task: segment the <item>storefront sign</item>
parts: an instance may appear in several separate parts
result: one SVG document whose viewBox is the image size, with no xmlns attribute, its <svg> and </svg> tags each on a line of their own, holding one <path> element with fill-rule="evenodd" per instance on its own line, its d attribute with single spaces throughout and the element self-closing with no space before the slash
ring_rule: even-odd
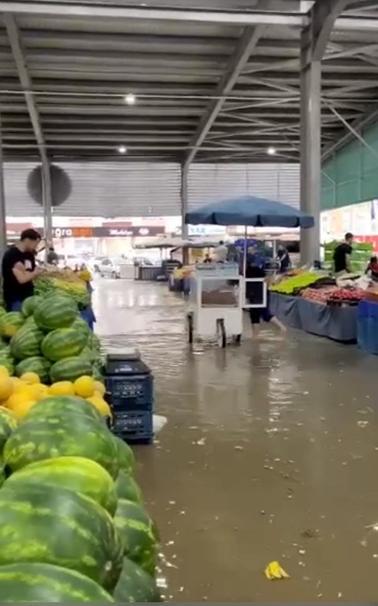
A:
<svg viewBox="0 0 378 606">
<path fill-rule="evenodd" d="M 155 226 L 151 226 L 147 227 L 143 226 L 132 226 L 128 227 L 58 227 L 53 229 L 53 238 L 88 238 L 127 237 L 138 237 L 163 235 L 165 232 L 163 227 Z"/>
</svg>

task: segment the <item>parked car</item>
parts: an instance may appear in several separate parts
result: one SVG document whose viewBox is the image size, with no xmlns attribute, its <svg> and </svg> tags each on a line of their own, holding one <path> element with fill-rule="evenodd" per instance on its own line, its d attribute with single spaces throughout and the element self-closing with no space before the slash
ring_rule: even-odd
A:
<svg viewBox="0 0 378 606">
<path fill-rule="evenodd" d="M 115 279 L 120 278 L 120 263 L 118 259 L 105 258 L 98 262 L 98 270 L 101 276 L 102 277 L 106 277 Z"/>
</svg>

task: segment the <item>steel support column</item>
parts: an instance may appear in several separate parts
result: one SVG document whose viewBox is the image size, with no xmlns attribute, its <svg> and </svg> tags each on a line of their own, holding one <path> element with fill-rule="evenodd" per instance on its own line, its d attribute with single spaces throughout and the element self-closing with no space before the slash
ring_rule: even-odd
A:
<svg viewBox="0 0 378 606">
<path fill-rule="evenodd" d="M 52 192 L 51 179 L 50 164 L 48 160 L 45 155 L 42 158 L 41 174 L 42 184 L 42 194 L 43 210 L 44 232 L 44 236 L 46 240 L 49 244 L 52 244 Z M 46 248 L 46 255 L 47 253 L 47 246 Z"/>
<path fill-rule="evenodd" d="M 188 210 L 188 184 L 189 166 L 185 162 L 181 166 L 181 188 L 180 192 L 181 206 L 181 235 L 182 239 L 188 239 L 188 226 L 185 221 L 185 217 Z M 188 264 L 188 249 L 183 249 L 183 264 Z"/>
<path fill-rule="evenodd" d="M 2 132 L 1 115 L 0 118 L 0 255 L 2 256 L 5 250 L 7 242 L 6 225 L 6 210 L 5 199 L 4 176 L 3 149 L 2 142 Z"/>
<path fill-rule="evenodd" d="M 310 263 L 320 258 L 321 162 L 321 63 L 331 31 L 336 19 L 345 8 L 350 0 L 317 0 L 310 12 L 310 24 L 302 31 L 301 38 L 301 144 L 300 148 L 301 156 L 301 210 L 315 217 L 315 228 L 301 231 L 301 257 L 302 263 Z"/>
<path fill-rule="evenodd" d="M 301 168 L 301 177 L 300 190 L 302 211 L 315 217 L 315 227 L 301 232 L 301 262 L 310 263 L 320 258 L 320 203 L 321 181 L 321 61 L 313 61 L 301 69 L 301 144 L 300 148 Z"/>
</svg>

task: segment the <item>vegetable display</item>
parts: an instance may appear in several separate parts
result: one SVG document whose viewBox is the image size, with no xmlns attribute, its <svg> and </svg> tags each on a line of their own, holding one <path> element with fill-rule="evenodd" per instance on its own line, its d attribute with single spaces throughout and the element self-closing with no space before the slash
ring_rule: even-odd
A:
<svg viewBox="0 0 378 606">
<path fill-rule="evenodd" d="M 312 272 L 302 272 L 297 275 L 285 278 L 278 283 L 271 286 L 271 290 L 278 293 L 285 294 L 289 295 L 296 294 L 301 290 L 317 282 L 321 278 L 323 277 L 323 274 Z"/>
</svg>

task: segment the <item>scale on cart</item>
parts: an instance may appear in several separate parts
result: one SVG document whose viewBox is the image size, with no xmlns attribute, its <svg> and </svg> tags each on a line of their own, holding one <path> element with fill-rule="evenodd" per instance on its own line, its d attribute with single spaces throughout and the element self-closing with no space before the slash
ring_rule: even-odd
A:
<svg viewBox="0 0 378 606">
<path fill-rule="evenodd" d="M 120 353 L 109 353 L 106 358 L 105 371 L 105 381 L 107 397 L 113 412 L 113 432 L 123 439 L 130 442 L 151 442 L 153 435 L 153 377 L 149 368 L 140 358 L 138 350 L 130 349 Z"/>
<path fill-rule="evenodd" d="M 244 278 L 240 273 L 238 264 L 230 263 L 210 263 L 208 264 L 198 264 L 191 282 L 191 293 L 189 303 L 190 309 L 187 315 L 187 322 L 188 340 L 191 344 L 196 338 L 203 340 L 216 338 L 219 346 L 225 348 L 230 338 L 236 345 L 240 343 L 243 330 L 243 309 L 262 308 L 267 305 L 267 288 L 264 278 Z M 256 293 L 252 302 L 246 301 L 246 284 L 251 282 L 256 283 Z"/>
</svg>

